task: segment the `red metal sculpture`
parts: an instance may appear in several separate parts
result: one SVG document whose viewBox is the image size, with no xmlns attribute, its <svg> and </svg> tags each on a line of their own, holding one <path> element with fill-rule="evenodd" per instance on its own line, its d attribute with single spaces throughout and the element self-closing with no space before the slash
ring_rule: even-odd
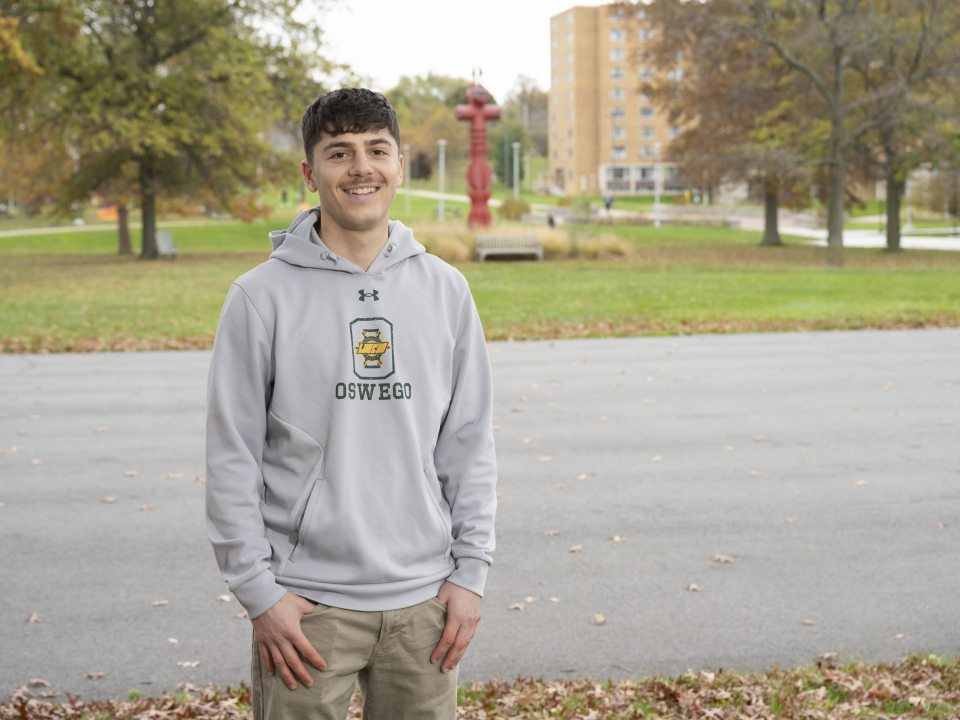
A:
<svg viewBox="0 0 960 720">
<path fill-rule="evenodd" d="M 467 105 L 459 105 L 456 109 L 457 120 L 469 120 L 471 124 L 470 132 L 472 161 L 467 171 L 471 209 L 468 219 L 469 226 L 473 227 L 478 225 L 487 226 L 491 225 L 491 216 L 487 203 L 490 197 L 492 172 L 486 158 L 488 152 L 486 121 L 501 118 L 501 107 L 489 103 L 490 94 L 478 81 L 477 73 L 475 71 L 473 84 L 466 91 Z"/>
</svg>

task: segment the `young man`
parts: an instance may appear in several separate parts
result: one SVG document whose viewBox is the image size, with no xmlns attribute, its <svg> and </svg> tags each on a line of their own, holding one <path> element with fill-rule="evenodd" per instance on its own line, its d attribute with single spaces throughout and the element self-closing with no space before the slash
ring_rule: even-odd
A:
<svg viewBox="0 0 960 720">
<path fill-rule="evenodd" d="M 308 189 L 319 194 L 319 206 L 300 215 L 286 231 L 271 232 L 271 259 L 238 278 L 229 290 L 218 325 L 209 374 L 207 434 L 207 512 L 209 535 L 225 579 L 253 623 L 253 701 L 255 718 L 344 718 L 356 682 L 364 695 L 364 718 L 454 718 L 457 666 L 476 629 L 494 535 L 496 471 L 492 427 L 492 380 L 481 325 L 465 279 L 458 271 L 425 251 L 401 222 L 388 220 L 389 207 L 404 173 L 396 114 L 383 95 L 362 89 L 341 89 L 319 97 L 306 111 L 302 125 L 305 154 L 301 172 Z"/>
</svg>

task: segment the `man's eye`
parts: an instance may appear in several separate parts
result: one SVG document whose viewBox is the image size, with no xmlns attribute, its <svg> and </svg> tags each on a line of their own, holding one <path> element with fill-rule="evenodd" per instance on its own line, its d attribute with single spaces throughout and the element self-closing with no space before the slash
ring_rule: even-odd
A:
<svg viewBox="0 0 960 720">
<path fill-rule="evenodd" d="M 387 154 L 385 150 L 379 149 L 374 149 L 372 154 L 379 155 L 385 155 Z"/>
<path fill-rule="evenodd" d="M 348 155 L 344 152 L 337 152 L 332 155 L 332 159 L 341 159 L 346 157 Z"/>
</svg>

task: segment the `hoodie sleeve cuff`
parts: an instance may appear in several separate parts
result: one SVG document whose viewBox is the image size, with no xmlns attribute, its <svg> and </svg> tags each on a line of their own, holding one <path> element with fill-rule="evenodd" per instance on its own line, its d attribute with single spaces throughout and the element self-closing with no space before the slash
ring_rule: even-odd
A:
<svg viewBox="0 0 960 720">
<path fill-rule="evenodd" d="M 266 570 L 234 589 L 234 593 L 240 603 L 245 609 L 251 620 L 266 612 L 286 594 L 286 590 L 277 583 L 272 572 Z"/>
<path fill-rule="evenodd" d="M 489 564 L 485 561 L 470 557 L 465 557 L 456 560 L 456 569 L 447 579 L 447 581 L 466 589 L 483 598 L 486 579 L 489 568 Z"/>
</svg>

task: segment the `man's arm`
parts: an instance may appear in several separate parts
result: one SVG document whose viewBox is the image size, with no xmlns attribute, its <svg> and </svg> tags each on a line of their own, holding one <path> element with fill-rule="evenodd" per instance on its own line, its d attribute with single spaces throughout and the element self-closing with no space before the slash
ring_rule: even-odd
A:
<svg viewBox="0 0 960 720">
<path fill-rule="evenodd" d="M 271 335 L 261 314 L 240 286 L 234 283 L 228 292 L 218 325 L 208 378 L 208 405 L 206 431 L 206 509 L 208 534 L 224 578 L 251 618 L 262 662 L 269 673 L 278 672 L 288 687 L 296 687 L 295 676 L 309 687 L 313 681 L 300 659 L 301 655 L 319 669 L 326 670 L 326 663 L 302 632 L 299 619 L 313 607 L 307 600 L 286 592 L 277 582 L 268 562 L 272 551 L 265 536 L 260 504 L 263 488 L 261 465 L 266 432 L 266 416 L 273 385 L 273 351 Z"/>
<path fill-rule="evenodd" d="M 431 658 L 434 663 L 443 658 L 441 669 L 445 672 L 459 662 L 473 636 L 480 617 L 480 604 L 494 546 L 494 519 L 496 507 L 496 462 L 493 438 L 493 409 L 492 376 L 480 319 L 470 293 L 467 289 L 459 313 L 459 328 L 453 356 L 453 388 L 451 400 L 440 430 L 434 456 L 438 477 L 451 512 L 453 540 L 452 555 L 457 566 L 438 594 L 438 598 L 447 605 L 447 622 L 440 641 Z"/>
</svg>

